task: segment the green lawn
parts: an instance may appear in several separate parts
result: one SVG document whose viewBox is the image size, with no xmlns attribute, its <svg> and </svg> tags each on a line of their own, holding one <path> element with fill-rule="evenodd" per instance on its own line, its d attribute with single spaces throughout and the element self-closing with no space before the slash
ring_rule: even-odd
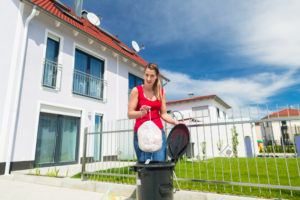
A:
<svg viewBox="0 0 300 200">
<path fill-rule="evenodd" d="M 290 158 L 286 159 L 280 158 L 254 158 L 250 159 L 240 158 L 217 158 L 198 162 L 187 161 L 183 159 L 177 163 L 175 171 L 178 178 L 187 180 L 183 181 L 179 181 L 180 188 L 188 190 L 208 191 L 212 192 L 233 194 L 264 197 L 273 198 L 300 199 L 300 191 L 294 191 L 284 190 L 273 189 L 241 186 L 237 185 L 233 186 L 228 184 L 216 183 L 218 184 L 202 182 L 206 180 L 213 181 L 225 181 L 251 183 L 291 186 L 300 186 L 300 173 L 299 171 L 300 159 Z M 109 175 L 89 175 L 90 180 L 91 179 L 102 181 L 124 183 L 131 184 L 135 184 L 135 177 L 125 177 L 121 175 L 134 175 L 136 172 L 131 171 L 129 167 L 124 168 L 116 168 L 98 172 L 103 173 L 109 173 Z M 80 173 L 74 177 L 80 177 Z M 177 187 L 176 182 L 173 187 Z M 113 174 L 118 175 L 118 176 L 111 175 Z"/>
</svg>

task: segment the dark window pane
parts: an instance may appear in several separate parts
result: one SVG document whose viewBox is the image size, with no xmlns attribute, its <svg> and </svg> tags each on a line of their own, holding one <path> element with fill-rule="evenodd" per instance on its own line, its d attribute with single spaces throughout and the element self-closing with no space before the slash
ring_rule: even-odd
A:
<svg viewBox="0 0 300 200">
<path fill-rule="evenodd" d="M 57 115 L 53 114 L 41 113 L 39 121 L 38 138 L 36 149 L 36 154 L 35 163 L 37 166 L 56 165 L 60 163 L 72 163 L 77 162 L 78 150 L 79 129 L 78 129 L 80 121 L 79 118 Z"/>
<path fill-rule="evenodd" d="M 78 70 L 74 72 L 73 89 L 74 93 L 99 99 L 103 98 L 103 92 L 104 84 L 103 86 L 104 65 L 104 61 L 103 61 L 92 56 L 80 50 L 76 49 L 75 60 L 75 69 Z"/>
<path fill-rule="evenodd" d="M 101 77 L 101 64 L 100 60 L 93 58 L 91 58 L 90 61 L 90 74 L 96 77 L 100 77 L 99 78 Z"/>
<path fill-rule="evenodd" d="M 129 90 L 133 89 L 134 87 L 139 85 L 143 84 L 143 79 L 140 78 L 134 75 L 129 73 Z"/>
<path fill-rule="evenodd" d="M 129 89 L 133 89 L 131 88 L 135 87 L 135 79 L 133 75 L 131 74 L 129 74 Z"/>
<path fill-rule="evenodd" d="M 100 115 L 95 115 L 95 130 L 96 134 L 94 134 L 94 160 L 100 161 L 101 159 L 101 151 L 102 135 L 101 133 L 102 129 L 102 116 Z"/>
<path fill-rule="evenodd" d="M 62 117 L 62 125 L 60 134 L 61 134 L 60 146 L 61 146 L 60 152 L 58 156 L 58 162 L 72 162 L 76 161 L 77 144 L 78 136 L 78 120 L 77 118 L 69 117 Z"/>
<path fill-rule="evenodd" d="M 46 55 L 46 59 L 53 62 L 57 62 L 58 60 L 59 44 L 59 42 L 54 40 L 50 38 L 48 38 L 47 41 Z"/>
<path fill-rule="evenodd" d="M 136 80 L 137 84 L 135 85 L 142 85 L 143 83 L 143 79 L 142 79 L 138 77 L 137 78 L 137 82 Z"/>
<path fill-rule="evenodd" d="M 75 57 L 75 69 L 85 73 L 87 70 L 88 63 L 88 59 L 87 55 L 86 55 L 80 51 L 76 50 Z"/>
</svg>

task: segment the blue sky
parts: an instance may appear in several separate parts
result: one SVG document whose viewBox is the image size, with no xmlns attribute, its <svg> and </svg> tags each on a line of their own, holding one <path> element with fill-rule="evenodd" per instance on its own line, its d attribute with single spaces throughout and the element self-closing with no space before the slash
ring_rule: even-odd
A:
<svg viewBox="0 0 300 200">
<path fill-rule="evenodd" d="M 148 61 L 157 63 L 162 71 L 171 81 L 166 87 L 168 100 L 186 98 L 190 92 L 197 96 L 215 94 L 219 96 L 232 106 L 242 106 L 256 104 L 282 105 L 293 104 L 298 104 L 300 99 L 300 85 L 299 80 L 300 70 L 300 0 L 255 0 L 249 1 L 229 0 L 225 1 L 217 0 L 191 0 L 187 1 L 177 0 L 141 0 L 137 1 L 131 0 L 84 0 L 83 8 L 102 17 L 101 27 L 118 37 L 129 46 L 132 40 L 136 40 L 140 44 L 144 44 L 146 48 L 139 53 L 144 58 Z M 73 7 L 73 0 L 60 0 L 70 6 Z"/>
</svg>

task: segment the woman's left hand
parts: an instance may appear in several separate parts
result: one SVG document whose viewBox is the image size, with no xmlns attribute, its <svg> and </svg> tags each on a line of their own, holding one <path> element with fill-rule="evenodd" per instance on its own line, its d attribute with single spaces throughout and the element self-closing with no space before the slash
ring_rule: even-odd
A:
<svg viewBox="0 0 300 200">
<path fill-rule="evenodd" d="M 178 121 L 176 120 L 174 124 L 175 125 L 181 124 L 185 124 L 185 122 L 183 121 Z"/>
</svg>

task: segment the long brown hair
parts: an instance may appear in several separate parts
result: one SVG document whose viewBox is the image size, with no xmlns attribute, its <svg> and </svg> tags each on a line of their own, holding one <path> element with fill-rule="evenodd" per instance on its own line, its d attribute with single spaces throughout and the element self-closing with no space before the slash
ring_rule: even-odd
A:
<svg viewBox="0 0 300 200">
<path fill-rule="evenodd" d="M 153 86 L 154 93 L 157 99 L 160 100 L 162 99 L 162 85 L 160 79 L 160 74 L 159 69 L 157 64 L 153 63 L 148 63 L 145 69 L 145 70 L 147 69 L 154 70 L 157 76 L 157 78 Z"/>
</svg>

